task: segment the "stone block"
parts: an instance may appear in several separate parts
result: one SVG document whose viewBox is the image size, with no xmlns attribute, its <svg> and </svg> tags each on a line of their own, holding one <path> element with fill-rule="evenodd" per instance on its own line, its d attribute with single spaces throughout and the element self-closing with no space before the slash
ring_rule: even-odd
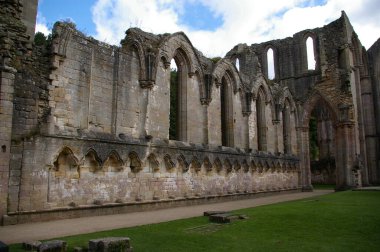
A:
<svg viewBox="0 0 380 252">
<path fill-rule="evenodd" d="M 217 214 L 211 215 L 210 214 L 209 219 L 211 222 L 220 223 L 229 223 L 236 220 L 248 219 L 249 218 L 245 215 L 236 215 L 229 213 L 226 213 L 222 214 Z"/>
<path fill-rule="evenodd" d="M 128 252 L 132 252 L 133 250 L 131 246 L 130 245 L 130 239 L 127 237 L 107 237 L 105 238 L 95 239 L 89 241 L 89 252 L 108 252 L 113 251 Z"/>
<path fill-rule="evenodd" d="M 47 241 L 42 243 L 38 248 L 38 251 L 41 252 L 66 252 L 67 246 L 66 241 L 58 240 L 50 240 L 52 241 Z"/>
<path fill-rule="evenodd" d="M 39 241 L 29 241 L 27 242 L 23 242 L 22 244 L 22 248 L 27 251 L 36 251 L 40 248 L 38 247 L 43 243 Z"/>
</svg>

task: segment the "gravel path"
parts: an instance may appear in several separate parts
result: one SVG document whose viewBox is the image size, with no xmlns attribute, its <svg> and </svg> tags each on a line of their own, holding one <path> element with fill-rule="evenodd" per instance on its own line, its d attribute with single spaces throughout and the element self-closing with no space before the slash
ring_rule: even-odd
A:
<svg viewBox="0 0 380 252">
<path fill-rule="evenodd" d="M 332 190 L 314 190 L 314 192 L 304 192 L 284 194 L 243 200 L 231 201 L 219 203 L 179 207 L 152 211 L 138 212 L 114 215 L 97 216 L 53 221 L 45 222 L 31 223 L 0 227 L 0 240 L 7 244 L 18 243 L 26 241 L 49 239 L 60 237 L 94 232 L 156 223 L 199 216 L 202 216 L 204 211 L 219 210 L 227 211 L 253 207 L 294 200 L 317 196 L 332 193 Z"/>
</svg>

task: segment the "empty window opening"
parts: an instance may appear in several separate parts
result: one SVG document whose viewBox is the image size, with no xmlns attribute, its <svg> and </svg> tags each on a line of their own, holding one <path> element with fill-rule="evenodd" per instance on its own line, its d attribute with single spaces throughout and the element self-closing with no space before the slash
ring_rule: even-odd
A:
<svg viewBox="0 0 380 252">
<path fill-rule="evenodd" d="M 316 60 L 315 62 L 314 47 L 314 42 L 312 37 L 308 37 L 306 41 L 307 53 L 307 58 L 308 70 L 315 70 Z"/>
<path fill-rule="evenodd" d="M 240 63 L 238 58 L 237 57 L 235 65 L 237 69 L 237 71 L 240 71 Z"/>
<path fill-rule="evenodd" d="M 274 57 L 274 53 L 272 48 L 269 48 L 267 52 L 267 65 L 268 69 L 267 76 L 268 74 L 268 79 L 273 80 L 275 78 L 275 74 Z"/>
<path fill-rule="evenodd" d="M 2 145 L 2 147 L 1 148 L 3 153 L 7 152 L 6 151 L 6 145 Z"/>
<path fill-rule="evenodd" d="M 224 76 L 222 79 L 222 83 L 220 92 L 221 106 L 221 128 L 222 142 L 222 146 L 226 146 L 233 147 L 233 122 L 232 101 L 232 97 L 231 86 L 230 84 Z"/>
<path fill-rule="evenodd" d="M 178 78 L 177 65 L 174 59 L 171 60 L 170 70 L 171 68 L 170 77 L 170 110 L 169 125 L 170 123 L 169 130 L 169 139 L 172 140 L 178 140 L 178 87 L 179 83 Z"/>
</svg>

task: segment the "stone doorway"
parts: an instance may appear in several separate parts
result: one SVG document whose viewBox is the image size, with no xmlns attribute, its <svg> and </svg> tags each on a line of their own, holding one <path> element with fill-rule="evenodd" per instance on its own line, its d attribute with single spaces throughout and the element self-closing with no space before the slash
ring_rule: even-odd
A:
<svg viewBox="0 0 380 252">
<path fill-rule="evenodd" d="M 311 113 L 309 121 L 309 138 L 311 179 L 312 185 L 336 185 L 336 173 L 335 150 L 335 130 L 332 116 L 330 110 L 327 105 L 320 101 L 315 106 Z"/>
</svg>

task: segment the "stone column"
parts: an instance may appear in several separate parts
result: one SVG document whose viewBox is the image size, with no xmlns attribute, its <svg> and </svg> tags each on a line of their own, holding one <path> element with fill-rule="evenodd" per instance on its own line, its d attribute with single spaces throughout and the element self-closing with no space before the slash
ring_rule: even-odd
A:
<svg viewBox="0 0 380 252">
<path fill-rule="evenodd" d="M 339 122 L 336 126 L 336 170 L 337 177 L 336 188 L 338 190 L 343 190 L 351 188 L 355 186 L 354 184 L 352 171 L 354 167 L 355 163 L 356 156 L 355 143 L 355 126 L 354 122 L 350 121 L 345 121 L 343 122 Z"/>
<path fill-rule="evenodd" d="M 250 119 L 251 111 L 243 111 L 243 116 L 244 122 L 246 126 L 245 133 L 244 131 L 245 137 L 245 141 L 244 145 L 247 151 L 248 150 L 250 149 L 250 129 L 249 131 L 250 126 L 249 123 Z"/>
<path fill-rule="evenodd" d="M 301 186 L 303 191 L 312 191 L 313 189 L 311 182 L 310 158 L 309 143 L 309 128 L 307 127 L 296 127 L 299 150 L 298 153 L 299 153 L 300 161 L 301 175 L 299 179 L 301 180 L 300 186 Z"/>
<path fill-rule="evenodd" d="M 8 202 L 7 201 L 8 196 L 9 176 L 10 156 L 12 129 L 13 105 L 14 81 L 16 70 L 12 68 L 8 67 L 2 67 L 0 70 L 0 107 L 1 111 L 0 116 L 0 147 L 1 145 L 0 154 L 0 225 L 2 222 L 2 216 L 7 213 Z"/>
<path fill-rule="evenodd" d="M 202 105 L 203 109 L 204 117 L 205 119 L 203 127 L 203 142 L 204 144 L 208 144 L 209 143 L 208 120 L 208 104 L 204 104 L 206 105 Z"/>
</svg>

